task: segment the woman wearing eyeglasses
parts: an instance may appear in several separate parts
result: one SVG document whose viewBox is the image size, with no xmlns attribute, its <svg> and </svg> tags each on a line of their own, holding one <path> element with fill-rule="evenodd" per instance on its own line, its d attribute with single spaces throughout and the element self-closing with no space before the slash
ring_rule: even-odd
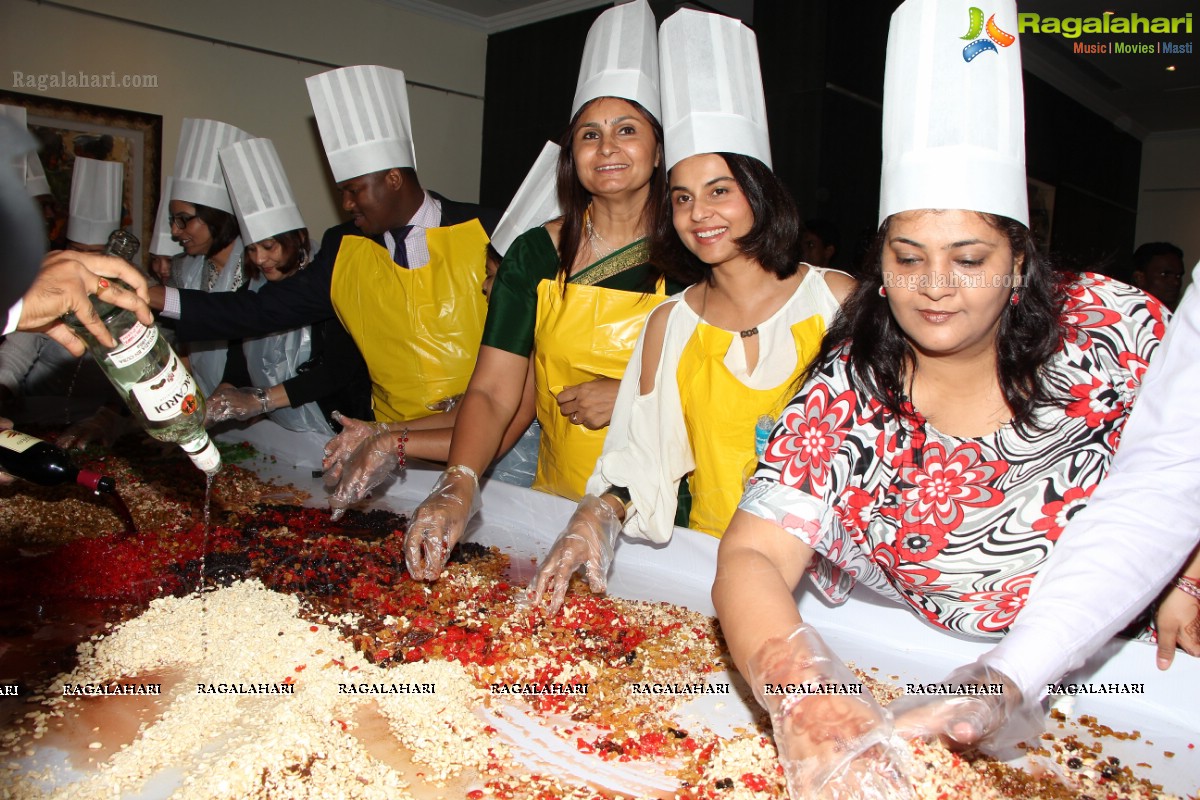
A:
<svg viewBox="0 0 1200 800">
<path fill-rule="evenodd" d="M 218 150 L 231 143 L 249 138 L 245 132 L 221 122 L 190 118 L 184 120 L 169 207 L 170 235 L 183 247 L 184 255 L 172 262 L 171 279 L 174 286 L 211 292 L 235 291 L 246 283 L 247 276 L 243 263 L 244 247 L 230 197 L 219 165 Z M 225 367 L 228 341 L 191 341 L 186 348 L 192 374 L 206 396 L 211 394 L 221 382 Z"/>
</svg>

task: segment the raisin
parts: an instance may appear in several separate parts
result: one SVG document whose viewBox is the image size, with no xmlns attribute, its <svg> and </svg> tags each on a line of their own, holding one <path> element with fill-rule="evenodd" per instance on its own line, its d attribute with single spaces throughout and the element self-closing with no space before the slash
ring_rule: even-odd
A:
<svg viewBox="0 0 1200 800">
<path fill-rule="evenodd" d="M 1066 763 L 1069 768 L 1076 770 L 1081 768 L 1083 764 L 1082 760 L 1077 757 L 1073 757 L 1068 759 Z"/>
<path fill-rule="evenodd" d="M 734 782 L 732 778 L 723 778 L 718 780 L 715 784 L 716 788 L 721 789 L 732 789 L 734 786 Z"/>
</svg>

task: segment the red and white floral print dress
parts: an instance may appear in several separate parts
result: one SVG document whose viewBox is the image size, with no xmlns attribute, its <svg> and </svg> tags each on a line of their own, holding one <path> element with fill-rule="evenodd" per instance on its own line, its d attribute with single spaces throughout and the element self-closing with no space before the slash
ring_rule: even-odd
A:
<svg viewBox="0 0 1200 800">
<path fill-rule="evenodd" d="M 902 422 L 850 382 L 845 358 L 834 358 L 815 375 L 784 411 L 739 508 L 774 522 L 818 551 L 808 571 L 817 586 L 831 601 L 842 602 L 856 582 L 908 606 L 934 626 L 974 636 L 999 637 L 1022 609 L 1030 585 L 1071 515 L 1082 507 L 1107 470 L 1146 366 L 1164 334 L 1168 313 L 1158 301 L 1136 289 L 1103 276 L 1083 274 L 1070 284 L 1063 315 L 1070 334 L 1043 374 L 1059 404 L 1039 411 L 1037 431 L 1023 431 L 1008 425 L 986 437 L 958 438 L 939 433 L 915 410 L 916 423 Z"/>
</svg>

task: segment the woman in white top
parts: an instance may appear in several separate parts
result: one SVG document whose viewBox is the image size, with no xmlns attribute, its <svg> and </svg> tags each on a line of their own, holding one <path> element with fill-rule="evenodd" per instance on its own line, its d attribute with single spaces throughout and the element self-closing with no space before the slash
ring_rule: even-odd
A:
<svg viewBox="0 0 1200 800">
<path fill-rule="evenodd" d="M 746 475 L 756 461 L 756 422 L 763 416 L 776 417 L 786 401 L 788 392 L 819 346 L 825 331 L 855 283 L 849 276 L 800 263 L 798 255 L 803 228 L 793 200 L 773 172 L 757 158 L 733 153 L 703 153 L 680 160 L 670 171 L 667 221 L 655 232 L 653 260 L 693 286 L 652 312 L 624 377 L 603 452 L 577 510 L 539 570 L 531 591 L 539 599 L 549 592 L 551 614 L 561 606 L 571 575 L 583 564 L 593 591 L 603 591 L 617 533 L 624 528 L 628 534 L 662 543 L 671 536 L 679 481 L 688 476 L 692 499 L 689 526 L 718 537 L 735 511 Z"/>
</svg>

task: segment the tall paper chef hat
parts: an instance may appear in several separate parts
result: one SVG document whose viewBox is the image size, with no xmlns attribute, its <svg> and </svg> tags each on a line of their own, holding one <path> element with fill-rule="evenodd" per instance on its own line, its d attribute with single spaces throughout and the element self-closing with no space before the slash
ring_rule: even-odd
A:
<svg viewBox="0 0 1200 800">
<path fill-rule="evenodd" d="M 218 155 L 219 149 L 234 142 L 250 138 L 249 134 L 231 125 L 218 121 L 206 119 L 184 118 L 175 165 L 172 199 L 203 205 L 232 213 L 233 208 L 221 170 Z"/>
<path fill-rule="evenodd" d="M 21 128 L 27 128 L 27 112 L 24 107 L 4 104 L 0 104 L 0 117 L 8 118 Z M 23 153 L 13 157 L 13 167 L 18 179 L 23 185 L 27 185 L 27 155 Z"/>
<path fill-rule="evenodd" d="M 30 197 L 38 197 L 44 195 L 50 195 L 51 191 L 44 168 L 39 156 L 35 151 L 26 155 L 25 176 L 25 187 Z"/>
<path fill-rule="evenodd" d="M 148 251 L 151 255 L 171 257 L 182 252 L 182 246 L 172 238 L 171 231 L 169 205 L 172 195 L 175 177 L 167 176 L 165 190 L 160 198 Z"/>
<path fill-rule="evenodd" d="M 394 168 L 416 167 L 409 107 L 404 72 L 391 68 L 367 65 L 342 68 L 309 77 L 306 81 L 321 138 L 335 181 L 340 182 L 371 173 Z"/>
<path fill-rule="evenodd" d="M 17 175 L 1 165 L 35 150 L 35 141 L 26 128 L 0 113 L 0 239 L 5 245 L 4 269 L 0 269 L 0 308 L 5 309 L 23 296 L 37 273 L 45 247 L 45 232 L 34 203 L 30 202 Z"/>
<path fill-rule="evenodd" d="M 556 176 L 560 147 L 552 142 L 547 142 L 520 186 L 497 225 L 491 238 L 491 245 L 502 256 L 521 233 L 561 216 L 557 193 Z"/>
<path fill-rule="evenodd" d="M 737 20 L 723 16 L 681 8 L 664 22 L 659 33 L 659 41 L 663 102 L 664 151 L 668 170 L 683 159 L 700 153 L 729 152 L 750 156 L 771 167 L 770 147 L 764 94 L 755 34 Z"/>
<path fill-rule="evenodd" d="M 572 118 L 587 103 L 599 97 L 611 96 L 635 101 L 656 118 L 660 120 L 659 68 L 654 16 L 645 0 L 636 0 L 606 10 L 595 20 L 587 36 L 571 113 Z"/>
<path fill-rule="evenodd" d="M 41 160 L 36 152 L 31 152 L 23 156 L 16 157 L 14 163 L 18 176 L 22 179 L 27 192 L 30 197 L 37 197 L 43 195 L 52 194 L 49 185 Z M 8 117 L 20 126 L 27 127 L 27 111 L 24 107 L 0 104 L 0 116 Z"/>
<path fill-rule="evenodd" d="M 239 142 L 221 149 L 220 159 L 241 231 L 243 243 L 256 243 L 276 235 L 305 227 L 283 168 L 272 141 L 263 137 Z"/>
<path fill-rule="evenodd" d="M 74 161 L 66 238 L 75 243 L 89 245 L 105 245 L 112 231 L 120 226 L 124 171 L 122 163 L 77 157 Z"/>
<path fill-rule="evenodd" d="M 893 214 L 914 209 L 966 209 L 1006 216 L 1028 225 L 1021 62 L 1015 0 L 1000 0 L 986 7 L 995 12 L 986 19 L 972 0 L 907 0 L 892 15 L 887 47 L 883 118 L 883 161 L 879 222 Z"/>
</svg>

